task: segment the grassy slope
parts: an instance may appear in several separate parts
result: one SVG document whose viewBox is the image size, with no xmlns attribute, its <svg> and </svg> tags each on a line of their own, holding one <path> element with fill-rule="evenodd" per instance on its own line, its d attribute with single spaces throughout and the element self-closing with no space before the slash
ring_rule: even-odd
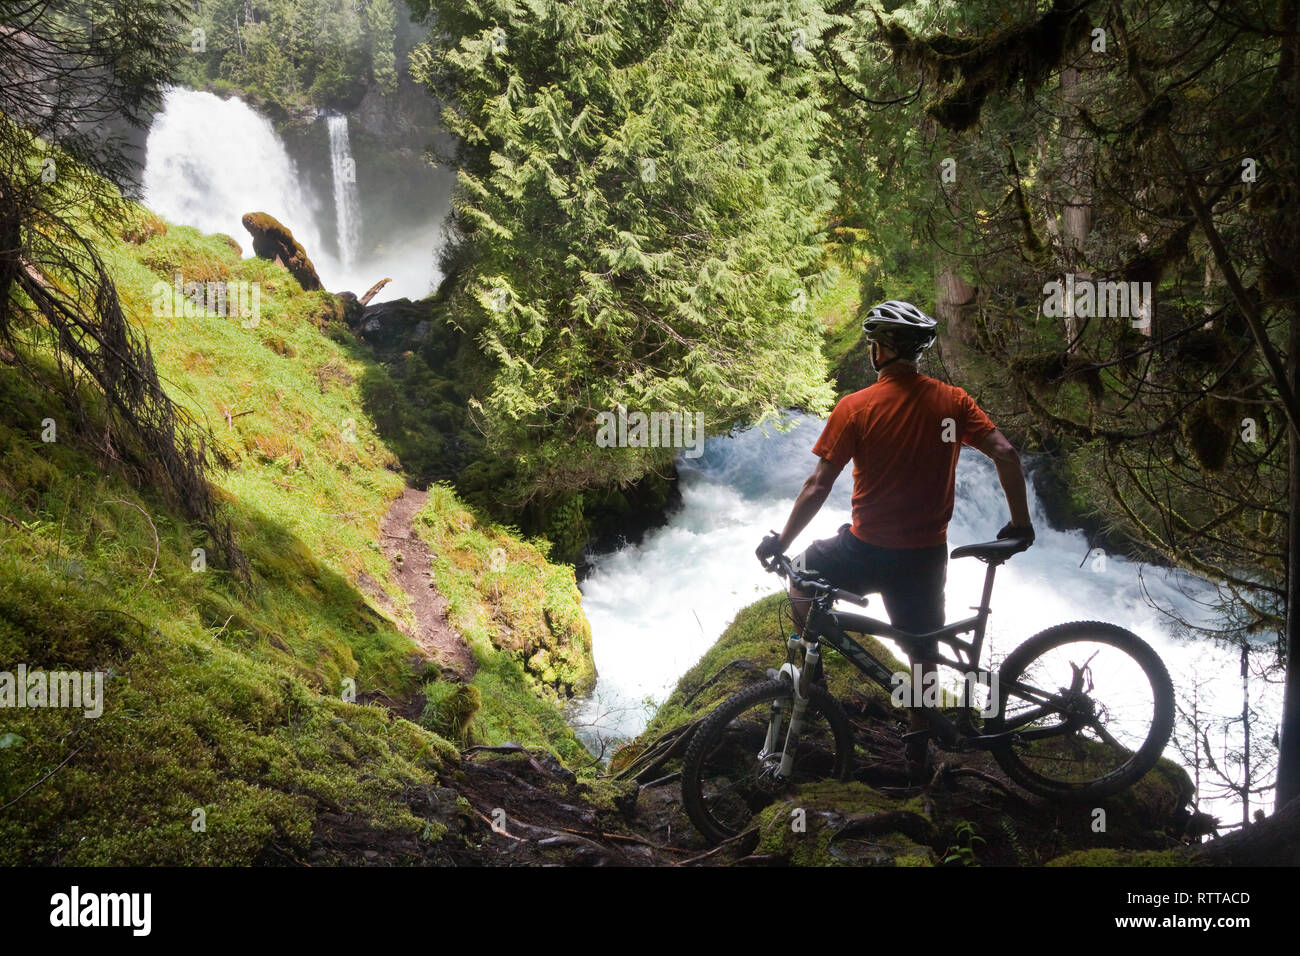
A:
<svg viewBox="0 0 1300 956">
<path fill-rule="evenodd" d="M 136 245 L 106 238 L 102 246 L 128 310 L 149 336 L 159 370 L 173 397 L 208 422 L 236 465 L 217 480 L 253 571 L 254 589 L 240 589 L 212 563 L 197 572 L 192 551 L 206 542 L 162 501 L 135 490 L 122 469 L 106 469 L 86 451 L 98 436 L 73 436 L 65 408 L 0 364 L 0 445 L 6 462 L 0 476 L 0 669 L 108 669 L 103 718 L 56 709 L 0 711 L 0 807 L 0 863 L 245 863 L 259 858 L 270 842 L 292 855 L 308 849 L 322 810 L 353 816 L 369 825 L 430 838 L 440 831 L 411 813 L 405 794 L 435 781 L 456 752 L 445 740 L 379 709 L 342 702 L 343 682 L 399 700 L 413 696 L 422 676 L 412 643 L 370 607 L 358 585 L 381 591 L 406 615 L 405 597 L 393 587 L 377 543 L 379 521 L 405 482 L 362 409 L 358 379 L 377 372 L 361 349 L 322 336 L 315 317 L 327 308 L 323 293 L 305 293 L 282 268 L 260 260 L 242 260 L 226 240 L 175 226 Z M 469 733 L 492 744 L 510 734 L 574 757 L 578 746 L 553 704 L 540 698 L 514 655 L 476 638 L 484 706 Z M 261 317 L 254 328 L 234 318 L 154 316 L 151 288 L 177 270 L 189 279 L 261 282 Z M 559 633 L 575 638 L 569 677 L 580 686 L 590 649 L 571 576 L 546 565 L 534 548 L 531 565 L 545 577 Z M 520 553 L 529 546 L 472 520 L 449 493 L 432 497 L 426 521 L 453 510 L 460 520 L 450 540 L 487 535 Z M 481 579 L 456 584 L 465 601 L 486 600 L 494 583 Z M 514 612 L 520 629 L 548 631 L 537 610 Z M 59 423 L 58 442 L 39 440 L 46 417 Z M 206 812 L 206 832 L 192 829 L 193 810 Z"/>
</svg>

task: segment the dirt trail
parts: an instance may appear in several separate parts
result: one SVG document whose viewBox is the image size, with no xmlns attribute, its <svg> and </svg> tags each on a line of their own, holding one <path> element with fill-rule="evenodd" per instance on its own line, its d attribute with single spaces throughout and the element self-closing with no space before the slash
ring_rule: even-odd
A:
<svg viewBox="0 0 1300 956">
<path fill-rule="evenodd" d="M 408 486 L 399 498 L 394 501 L 380 525 L 381 549 L 392 565 L 394 578 L 409 596 L 416 623 L 415 629 L 403 626 L 403 631 L 413 638 L 429 658 L 439 665 L 448 679 L 467 681 L 475 674 L 476 663 L 462 636 L 450 624 L 447 617 L 447 600 L 438 589 L 432 575 L 432 554 L 429 547 L 413 528 L 413 518 L 425 504 L 428 493 Z"/>
</svg>

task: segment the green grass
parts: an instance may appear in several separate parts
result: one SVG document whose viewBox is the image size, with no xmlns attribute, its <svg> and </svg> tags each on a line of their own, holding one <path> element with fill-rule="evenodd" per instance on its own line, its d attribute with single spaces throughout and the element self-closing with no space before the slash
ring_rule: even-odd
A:
<svg viewBox="0 0 1300 956">
<path fill-rule="evenodd" d="M 450 491 L 435 492 L 423 519 L 446 528 L 439 542 L 449 551 L 501 547 L 527 566 L 489 581 L 502 597 L 467 633 L 481 661 L 472 690 L 428 683 L 414 644 L 371 605 L 383 597 L 409 619 L 409 608 L 378 545 L 379 522 L 406 482 L 365 409 L 361 383 L 376 367 L 364 349 L 321 331 L 335 314 L 326 294 L 303 291 L 282 267 L 260 260 L 241 260 L 229 241 L 141 216 L 131 242 L 105 236 L 99 243 L 129 314 L 147 336 L 168 394 L 210 427 L 234 466 L 212 477 L 251 570 L 251 587 L 232 581 L 210 552 L 203 567 L 194 550 L 210 544 L 159 491 L 136 488 L 131 466 L 102 458 L 102 429 L 78 435 L 60 398 L 0 362 L 0 667 L 105 672 L 104 716 L 90 720 L 67 708 L 0 711 L 0 864 L 240 864 L 298 856 L 314 846 L 325 810 L 377 831 L 436 836 L 444 830 L 413 814 L 409 794 L 435 782 L 458 755 L 447 739 L 378 708 L 345 702 L 349 689 L 400 700 L 431 690 L 427 720 L 455 738 L 475 692 L 482 697 L 473 735 L 489 744 L 515 739 L 577 759 L 582 753 L 554 703 L 538 692 L 544 680 L 581 688 L 591 681 L 590 639 L 570 570 L 549 566 L 538 549 L 501 529 L 446 523 L 443 510 L 458 520 L 465 511 Z M 156 314 L 155 283 L 170 285 L 176 270 L 188 281 L 259 282 L 262 310 L 256 323 L 233 316 Z M 546 636 L 529 654 L 533 676 L 496 630 L 506 625 L 521 639 Z M 33 346 L 21 358 L 53 382 L 50 356 Z M 55 419 L 58 441 L 42 442 L 42 421 Z"/>
<path fill-rule="evenodd" d="M 581 762 L 589 758 L 555 706 L 562 695 L 589 692 L 595 680 L 590 627 L 581 610 L 579 593 L 572 569 L 547 562 L 545 541 L 522 541 L 509 530 L 481 518 L 444 485 L 434 485 L 415 525 L 434 553 L 434 577 L 449 603 L 448 618 L 471 646 L 480 667 L 472 682 L 479 690 L 482 702 L 470 731 L 486 740 L 512 740 L 527 746 L 547 746 L 566 760 Z"/>
</svg>

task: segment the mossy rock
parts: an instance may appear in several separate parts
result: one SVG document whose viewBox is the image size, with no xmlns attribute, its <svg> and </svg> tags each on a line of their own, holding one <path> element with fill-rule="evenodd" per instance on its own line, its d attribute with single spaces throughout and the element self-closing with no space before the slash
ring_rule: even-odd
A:
<svg viewBox="0 0 1300 956">
<path fill-rule="evenodd" d="M 426 705 L 419 723 L 442 737 L 463 746 L 469 746 L 469 728 L 482 703 L 481 693 L 476 686 L 457 683 L 434 682 L 424 685 Z"/>
<path fill-rule="evenodd" d="M 929 845 L 934 839 L 934 825 L 919 800 L 895 800 L 862 783 L 825 781 L 800 787 L 762 811 L 755 820 L 761 836 L 754 854 L 781 857 L 798 866 L 932 866 L 934 857 Z"/>
<path fill-rule="evenodd" d="M 288 269 L 304 290 L 318 290 L 322 288 L 320 279 L 305 249 L 294 237 L 289 229 L 272 216 L 264 212 L 251 212 L 243 215 L 241 221 L 252 236 L 254 253 L 261 258 L 276 262 Z"/>
<path fill-rule="evenodd" d="M 788 628 L 790 624 L 786 594 L 777 593 L 764 598 L 740 610 L 716 642 L 680 680 L 639 739 L 650 740 L 666 731 L 704 715 L 720 702 L 744 686 L 766 678 L 766 669 L 780 667 L 786 659 L 789 631 L 778 628 L 778 613 L 786 606 L 783 618 Z M 866 679 L 836 652 L 830 650 L 823 656 L 829 692 L 841 700 L 856 691 L 886 708 L 890 706 L 889 694 Z M 910 673 L 910 669 L 873 637 L 853 635 L 856 640 L 892 672 Z"/>
</svg>

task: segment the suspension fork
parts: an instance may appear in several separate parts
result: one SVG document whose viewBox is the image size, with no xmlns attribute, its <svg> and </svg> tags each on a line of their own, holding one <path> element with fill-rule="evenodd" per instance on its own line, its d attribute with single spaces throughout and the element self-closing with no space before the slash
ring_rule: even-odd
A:
<svg viewBox="0 0 1300 956">
<path fill-rule="evenodd" d="M 782 757 L 777 773 L 784 778 L 789 778 L 792 773 L 795 753 L 809 703 L 813 674 L 817 673 L 821 662 L 819 644 L 804 640 L 805 654 L 803 667 L 796 673 L 793 685 L 793 700 L 790 721 L 782 751 Z M 769 736 L 773 734 L 775 721 L 769 723 Z"/>
</svg>

